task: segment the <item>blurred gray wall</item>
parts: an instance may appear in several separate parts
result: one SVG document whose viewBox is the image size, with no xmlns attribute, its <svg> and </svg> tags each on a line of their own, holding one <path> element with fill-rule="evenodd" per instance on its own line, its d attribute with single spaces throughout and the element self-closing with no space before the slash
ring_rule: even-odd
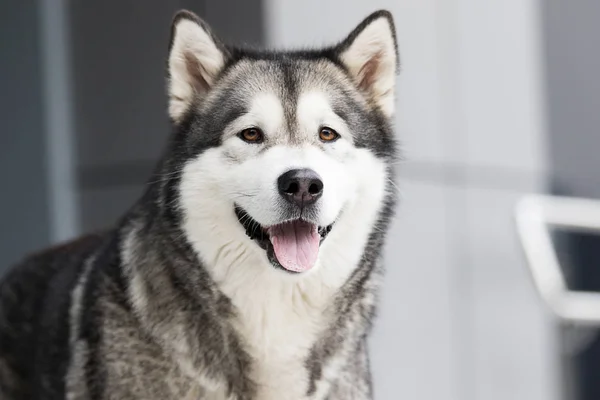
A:
<svg viewBox="0 0 600 400">
<path fill-rule="evenodd" d="M 573 1 L 547 0 L 542 3 L 544 14 L 545 62 L 548 97 L 549 146 L 554 187 L 557 193 L 591 197 L 600 197 L 600 15 L 600 2 L 595 0 L 581 0 Z"/>
<path fill-rule="evenodd" d="M 50 242 L 49 190 L 47 180 L 46 130 L 44 124 L 43 83 L 40 15 L 37 1 L 31 0 L 22 1 L 0 2 L 0 32 L 2 39 L 0 43 L 0 128 L 0 224 L 0 271 L 8 265 L 18 259 L 24 253 Z"/>
</svg>

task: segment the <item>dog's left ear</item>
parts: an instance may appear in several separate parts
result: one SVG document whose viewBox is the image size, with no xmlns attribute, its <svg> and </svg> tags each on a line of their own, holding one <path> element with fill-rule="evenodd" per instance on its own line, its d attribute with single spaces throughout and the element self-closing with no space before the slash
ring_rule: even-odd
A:
<svg viewBox="0 0 600 400">
<path fill-rule="evenodd" d="M 367 17 L 337 48 L 339 59 L 346 68 L 360 90 L 364 92 L 381 110 L 388 117 L 393 116 L 395 105 L 395 83 L 398 66 L 398 54 L 394 23 L 391 13 L 385 10 L 380 10 Z"/>
<path fill-rule="evenodd" d="M 178 12 L 175 16 L 172 24 L 168 63 L 168 77 L 169 115 L 174 122 L 179 122 L 196 97 L 205 95 L 210 89 L 225 65 L 228 55 L 226 48 L 212 33 L 208 25 L 193 13 L 185 10 Z"/>
</svg>

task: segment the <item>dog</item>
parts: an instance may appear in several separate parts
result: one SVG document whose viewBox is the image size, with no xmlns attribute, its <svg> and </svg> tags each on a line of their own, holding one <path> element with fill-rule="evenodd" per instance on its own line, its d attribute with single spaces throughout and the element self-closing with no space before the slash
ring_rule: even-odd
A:
<svg viewBox="0 0 600 400">
<path fill-rule="evenodd" d="M 393 125 L 398 54 L 392 14 L 383 10 L 371 14 L 338 44 L 317 50 L 269 51 L 237 48 L 223 44 L 204 21 L 189 11 L 179 11 L 173 19 L 167 66 L 168 114 L 173 128 L 166 151 L 150 178 L 144 194 L 110 230 L 91 234 L 29 256 L 6 274 L 0 285 L 0 397 L 4 400 L 37 399 L 230 399 L 234 400 L 371 399 L 373 394 L 367 345 L 383 274 L 382 249 L 396 203 L 394 168 L 397 148 Z"/>
</svg>

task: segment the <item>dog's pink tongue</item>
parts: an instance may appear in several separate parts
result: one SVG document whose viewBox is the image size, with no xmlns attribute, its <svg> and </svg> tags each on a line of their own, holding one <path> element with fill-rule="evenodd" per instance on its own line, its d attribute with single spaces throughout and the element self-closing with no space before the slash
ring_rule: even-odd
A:
<svg viewBox="0 0 600 400">
<path fill-rule="evenodd" d="M 315 225 L 302 221 L 296 221 L 270 227 L 269 231 L 270 239 L 273 245 L 275 254 L 280 264 L 289 271 L 300 272 L 306 271 L 312 268 L 316 262 L 319 249 L 320 236 Z"/>
</svg>

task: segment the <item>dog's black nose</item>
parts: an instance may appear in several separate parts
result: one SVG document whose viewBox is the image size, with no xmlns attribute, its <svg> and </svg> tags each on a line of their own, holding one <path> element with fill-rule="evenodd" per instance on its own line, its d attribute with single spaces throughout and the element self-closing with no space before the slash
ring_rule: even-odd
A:
<svg viewBox="0 0 600 400">
<path fill-rule="evenodd" d="M 319 175 L 314 171 L 310 169 L 294 169 L 286 172 L 278 178 L 278 189 L 281 196 L 292 203 L 301 207 L 315 203 L 322 194 L 323 190 L 323 183 Z"/>
</svg>

